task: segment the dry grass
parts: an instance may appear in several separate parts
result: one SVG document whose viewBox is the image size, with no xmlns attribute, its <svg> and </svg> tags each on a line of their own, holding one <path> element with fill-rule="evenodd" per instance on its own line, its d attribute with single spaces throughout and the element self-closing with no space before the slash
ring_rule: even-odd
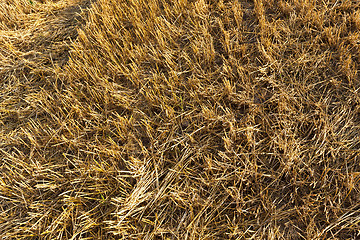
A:
<svg viewBox="0 0 360 240">
<path fill-rule="evenodd" d="M 348 0 L 253 0 L 100 0 L 96 2 L 73 0 L 3 0 L 0 4 L 0 225 L 0 236 L 4 239 L 309 239 L 360 239 L 360 75 L 360 2 Z"/>
</svg>

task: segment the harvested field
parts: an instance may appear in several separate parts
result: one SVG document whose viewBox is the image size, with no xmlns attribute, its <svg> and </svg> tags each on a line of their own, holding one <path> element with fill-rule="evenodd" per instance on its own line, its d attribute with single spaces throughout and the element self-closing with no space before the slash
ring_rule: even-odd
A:
<svg viewBox="0 0 360 240">
<path fill-rule="evenodd" d="M 222 239 L 360 239 L 360 2 L 355 0 L 74 0 L 0 0 L 0 239 L 180 239 L 193 240 Z"/>
</svg>

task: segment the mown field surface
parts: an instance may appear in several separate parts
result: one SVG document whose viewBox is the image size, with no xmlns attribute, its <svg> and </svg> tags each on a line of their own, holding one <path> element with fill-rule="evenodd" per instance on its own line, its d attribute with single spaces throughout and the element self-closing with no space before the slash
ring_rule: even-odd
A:
<svg viewBox="0 0 360 240">
<path fill-rule="evenodd" d="M 348 0 L 108 0 L 89 1 L 68 0 L 0 0 L 0 239 L 245 239 L 360 239 L 360 1 Z"/>
</svg>

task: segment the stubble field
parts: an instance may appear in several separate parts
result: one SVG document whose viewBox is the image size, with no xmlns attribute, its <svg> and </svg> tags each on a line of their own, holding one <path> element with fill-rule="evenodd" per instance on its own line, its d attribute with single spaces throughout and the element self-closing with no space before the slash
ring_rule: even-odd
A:
<svg viewBox="0 0 360 240">
<path fill-rule="evenodd" d="M 360 2 L 348 0 L 102 0 L 95 1 L 65 0 L 1 0 L 0 5 L 0 239 L 7 239 L 238 239 L 360 239 Z"/>
</svg>

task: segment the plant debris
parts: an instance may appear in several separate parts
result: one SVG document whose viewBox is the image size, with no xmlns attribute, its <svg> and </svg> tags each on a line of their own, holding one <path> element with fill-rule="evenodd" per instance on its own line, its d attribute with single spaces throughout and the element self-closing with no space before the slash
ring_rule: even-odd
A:
<svg viewBox="0 0 360 240">
<path fill-rule="evenodd" d="M 359 1 L 339 0 L 106 0 L 91 1 L 69 0 L 4 0 L 0 4 L 0 236 L 5 239 L 295 239 L 360 239 L 360 76 L 360 5 Z"/>
</svg>

